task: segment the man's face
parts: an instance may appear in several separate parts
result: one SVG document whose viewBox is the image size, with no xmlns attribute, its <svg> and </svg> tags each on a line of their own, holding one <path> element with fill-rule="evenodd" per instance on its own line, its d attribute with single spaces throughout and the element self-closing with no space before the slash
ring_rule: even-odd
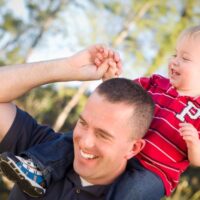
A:
<svg viewBox="0 0 200 200">
<path fill-rule="evenodd" d="M 94 93 L 89 99 L 87 103 L 83 112 L 82 112 L 74 130 L 74 149 L 75 153 L 74 166 L 76 173 L 89 182 L 95 184 L 107 184 L 113 181 L 118 175 L 122 173 L 125 168 L 128 159 L 132 157 L 134 153 L 132 149 L 135 141 L 131 139 L 132 129 L 132 125 L 130 125 L 130 118 L 133 113 L 133 109 L 129 106 L 125 104 L 121 103 L 113 104 L 101 97 L 98 93 Z"/>
</svg>

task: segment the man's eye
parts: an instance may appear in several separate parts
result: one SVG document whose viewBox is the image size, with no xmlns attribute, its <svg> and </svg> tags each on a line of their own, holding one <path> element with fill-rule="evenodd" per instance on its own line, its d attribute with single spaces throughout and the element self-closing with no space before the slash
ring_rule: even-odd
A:
<svg viewBox="0 0 200 200">
<path fill-rule="evenodd" d="M 82 126 L 86 126 L 87 125 L 86 122 L 85 122 L 81 120 L 79 120 L 79 122 Z"/>
<path fill-rule="evenodd" d="M 101 138 L 106 139 L 105 135 L 101 134 L 96 134 Z"/>
<path fill-rule="evenodd" d="M 100 138 L 104 140 L 108 140 L 110 138 L 106 137 L 106 135 L 102 133 L 96 133 L 96 135 L 99 139 Z"/>
</svg>

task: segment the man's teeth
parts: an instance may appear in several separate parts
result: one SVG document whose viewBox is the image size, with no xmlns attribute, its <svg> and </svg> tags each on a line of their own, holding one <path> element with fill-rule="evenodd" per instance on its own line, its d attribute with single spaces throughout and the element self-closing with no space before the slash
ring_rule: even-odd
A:
<svg viewBox="0 0 200 200">
<path fill-rule="evenodd" d="M 85 158 L 86 159 L 93 159 L 98 157 L 92 154 L 85 153 L 81 150 L 80 149 L 81 156 Z"/>
</svg>

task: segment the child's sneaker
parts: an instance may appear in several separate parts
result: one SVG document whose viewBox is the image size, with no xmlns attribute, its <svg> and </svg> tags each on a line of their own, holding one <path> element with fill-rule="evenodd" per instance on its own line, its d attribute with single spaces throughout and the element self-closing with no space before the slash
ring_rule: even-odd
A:
<svg viewBox="0 0 200 200">
<path fill-rule="evenodd" d="M 32 197 L 40 197 L 44 195 L 46 191 L 44 187 L 45 187 L 45 181 L 41 173 L 31 160 L 27 160 L 21 157 L 16 156 L 9 152 L 5 152 L 5 153 L 0 154 L 0 167 L 4 175 L 11 180 L 17 183 L 21 190 L 27 194 Z"/>
</svg>

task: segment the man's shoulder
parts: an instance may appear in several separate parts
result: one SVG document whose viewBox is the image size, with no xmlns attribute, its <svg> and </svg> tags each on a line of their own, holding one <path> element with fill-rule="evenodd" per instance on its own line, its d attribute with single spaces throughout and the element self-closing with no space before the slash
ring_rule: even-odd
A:
<svg viewBox="0 0 200 200">
<path fill-rule="evenodd" d="M 59 180 L 60 181 L 52 182 L 51 184 L 48 188 L 45 195 L 41 198 L 44 200 L 53 200 L 51 199 L 58 200 L 72 199 L 89 200 L 103 200 L 108 191 L 109 187 L 110 186 L 103 186 L 99 185 L 93 186 L 89 186 L 85 187 L 81 186 L 81 182 L 79 177 L 71 168 L 63 179 Z M 24 194 L 18 187 L 16 184 L 10 193 L 9 200 L 21 199 L 19 200 L 27 200 L 31 199 L 28 195 Z"/>
<path fill-rule="evenodd" d="M 59 134 L 55 133 L 53 129 L 50 127 L 46 125 L 42 125 L 37 123 L 37 122 L 31 115 L 24 111 L 18 108 L 17 107 L 17 112 L 13 123 L 7 133 L 0 146 L 0 150 L 1 152 L 10 151 L 14 153 L 14 154 L 18 154 L 23 151 L 35 145 L 49 141 L 59 137 L 62 134 Z"/>
</svg>

